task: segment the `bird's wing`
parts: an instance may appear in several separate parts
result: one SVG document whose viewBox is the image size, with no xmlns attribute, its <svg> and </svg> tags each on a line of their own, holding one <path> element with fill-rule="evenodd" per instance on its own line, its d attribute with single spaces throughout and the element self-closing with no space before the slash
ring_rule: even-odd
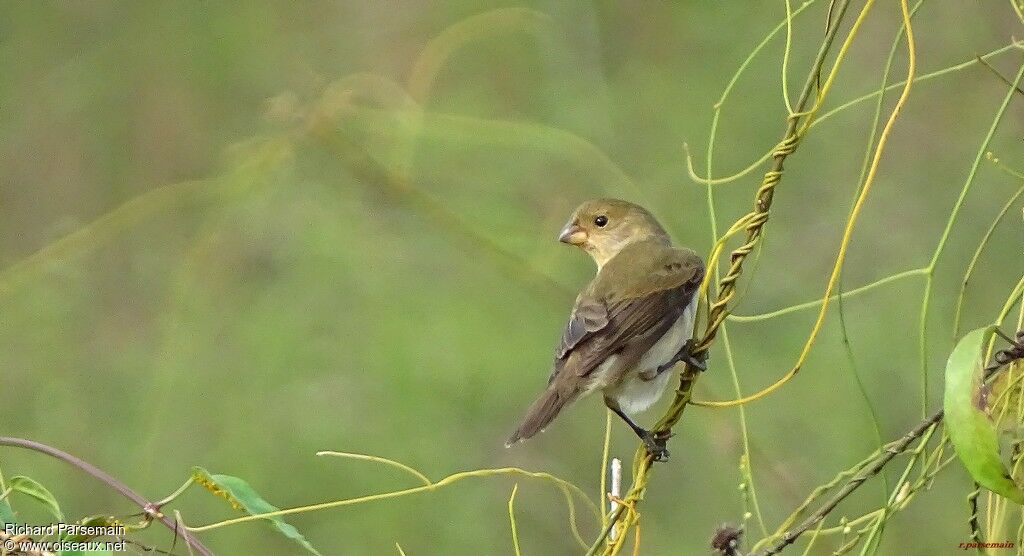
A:
<svg viewBox="0 0 1024 556">
<path fill-rule="evenodd" d="M 610 356 L 629 348 L 632 353 L 643 354 L 668 330 L 696 294 L 704 275 L 704 266 L 699 256 L 691 250 L 666 247 L 639 258 L 633 256 L 625 250 L 609 262 L 591 285 L 578 298 L 556 354 L 555 367 L 549 382 L 561 376 L 568 379 L 587 376 Z M 617 261 L 623 253 L 627 256 Z"/>
<path fill-rule="evenodd" d="M 564 330 L 561 341 L 556 351 L 556 359 L 562 359 L 583 340 L 593 333 L 601 330 L 607 326 L 609 322 L 608 308 L 603 299 L 597 298 L 585 292 L 576 298 L 577 299 L 569 320 Z"/>
</svg>

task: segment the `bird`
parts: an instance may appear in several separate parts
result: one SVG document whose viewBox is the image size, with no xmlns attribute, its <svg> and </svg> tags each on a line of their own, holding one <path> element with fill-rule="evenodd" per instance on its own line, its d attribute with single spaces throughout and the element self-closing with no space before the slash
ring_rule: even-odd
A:
<svg viewBox="0 0 1024 556">
<path fill-rule="evenodd" d="M 673 246 L 670 236 L 649 211 L 638 205 L 620 199 L 596 199 L 582 203 L 572 214 L 557 239 L 588 253 L 597 266 L 597 274 L 578 296 L 555 352 L 553 367 L 545 390 L 528 409 L 521 423 L 505 444 L 510 447 L 543 431 L 567 405 L 600 389 L 606 405 L 634 431 L 657 461 L 667 458 L 666 435 L 658 435 L 636 424 L 635 415 L 651 407 L 668 388 L 671 367 L 684 361 L 703 371 L 706 357 L 693 355 L 693 330 L 700 289 L 705 273 L 705 263 L 694 250 Z"/>
</svg>

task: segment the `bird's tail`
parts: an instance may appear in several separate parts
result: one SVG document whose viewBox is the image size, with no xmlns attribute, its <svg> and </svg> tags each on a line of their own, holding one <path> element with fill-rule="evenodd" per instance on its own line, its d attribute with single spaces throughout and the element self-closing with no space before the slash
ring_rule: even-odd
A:
<svg viewBox="0 0 1024 556">
<path fill-rule="evenodd" d="M 552 385 L 531 405 L 519 427 L 509 438 L 506 443 L 507 448 L 522 440 L 528 439 L 540 432 L 557 416 L 564 406 L 576 399 L 579 393 L 576 389 L 567 390 L 556 385 Z"/>
</svg>

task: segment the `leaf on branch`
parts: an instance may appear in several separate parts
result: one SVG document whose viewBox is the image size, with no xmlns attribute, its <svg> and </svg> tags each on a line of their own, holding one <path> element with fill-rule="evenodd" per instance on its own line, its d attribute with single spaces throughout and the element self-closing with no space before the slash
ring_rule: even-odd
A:
<svg viewBox="0 0 1024 556">
<path fill-rule="evenodd" d="M 214 494 L 227 500 L 233 508 L 244 511 L 250 515 L 255 515 L 279 511 L 279 508 L 271 504 L 264 499 L 244 480 L 233 476 L 217 474 L 211 474 L 206 470 L 200 467 L 194 467 L 192 475 L 196 482 Z M 267 518 L 277 530 L 285 536 L 293 540 L 308 551 L 319 556 L 320 554 L 295 527 L 287 523 L 279 516 Z"/>
<path fill-rule="evenodd" d="M 0 500 L 0 526 L 9 523 L 16 523 L 16 519 L 14 515 L 13 511 L 10 505 L 4 500 Z"/>
<path fill-rule="evenodd" d="M 64 521 L 64 516 L 55 498 L 49 490 L 33 479 L 25 476 L 15 476 L 10 479 L 8 486 L 12 492 L 18 492 L 27 496 L 38 502 L 41 505 L 52 515 L 60 521 Z"/>
<path fill-rule="evenodd" d="M 958 457 L 975 481 L 989 490 L 1020 504 L 1024 504 L 1024 492 L 1012 479 L 1001 459 L 996 426 L 989 412 L 989 401 L 990 393 L 983 383 L 984 375 L 984 363 L 983 352 L 993 333 L 994 327 L 990 326 L 974 330 L 961 339 L 950 356 L 946 366 L 944 405 L 946 427 Z"/>
</svg>

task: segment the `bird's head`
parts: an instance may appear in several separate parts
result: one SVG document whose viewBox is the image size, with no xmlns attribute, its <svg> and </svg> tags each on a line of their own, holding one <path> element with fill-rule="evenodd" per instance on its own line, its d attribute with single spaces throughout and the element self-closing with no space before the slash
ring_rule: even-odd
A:
<svg viewBox="0 0 1024 556">
<path fill-rule="evenodd" d="M 559 235 L 559 241 L 581 248 L 591 256 L 600 268 L 626 246 L 639 241 L 656 240 L 670 243 L 669 236 L 657 221 L 646 209 L 629 202 L 615 199 L 598 199 L 585 202 L 576 209 Z"/>
</svg>

